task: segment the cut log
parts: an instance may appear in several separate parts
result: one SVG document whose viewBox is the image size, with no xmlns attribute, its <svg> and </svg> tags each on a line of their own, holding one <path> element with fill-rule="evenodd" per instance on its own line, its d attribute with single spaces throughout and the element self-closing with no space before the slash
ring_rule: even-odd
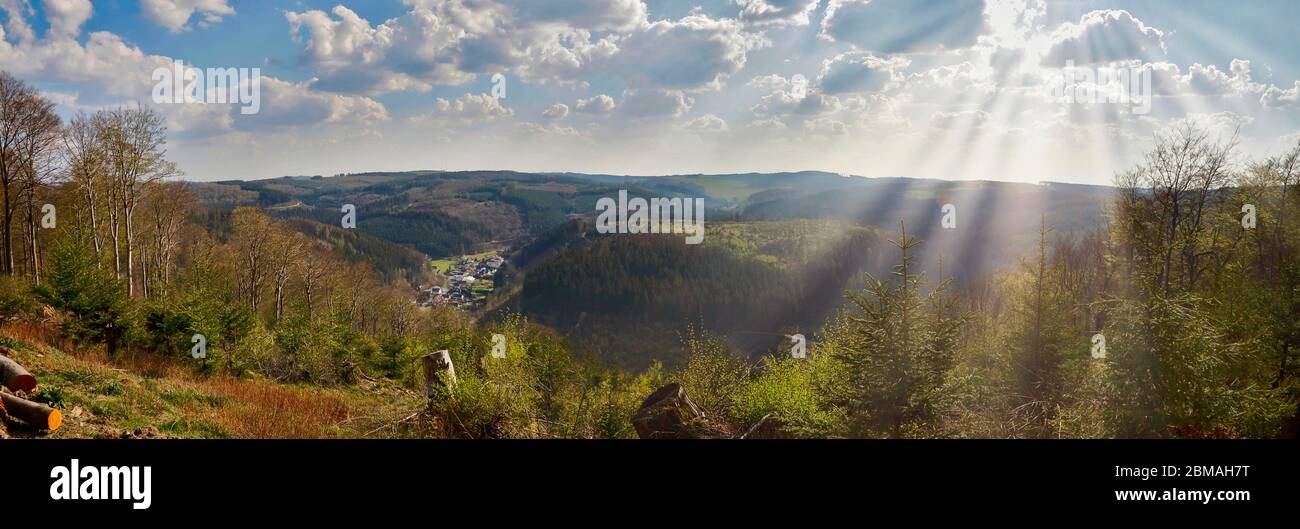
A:
<svg viewBox="0 0 1300 529">
<path fill-rule="evenodd" d="M 36 388 L 37 382 L 35 377 L 18 363 L 3 355 L 0 355 L 0 383 L 12 391 L 18 391 L 31 392 Z"/>
<path fill-rule="evenodd" d="M 440 388 L 449 388 L 455 385 L 457 381 L 454 366 L 448 350 L 441 350 L 422 357 L 425 380 L 425 393 L 427 398 L 433 398 Z"/>
<path fill-rule="evenodd" d="M 60 426 L 62 421 L 62 415 L 59 410 L 6 393 L 0 391 L 0 402 L 8 416 L 38 428 L 55 432 Z"/>
</svg>

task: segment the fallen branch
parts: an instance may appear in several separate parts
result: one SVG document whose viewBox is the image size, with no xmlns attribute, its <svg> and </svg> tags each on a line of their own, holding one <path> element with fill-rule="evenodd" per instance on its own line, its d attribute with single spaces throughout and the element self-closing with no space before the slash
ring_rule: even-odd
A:
<svg viewBox="0 0 1300 529">
<path fill-rule="evenodd" d="M 423 411 L 418 411 L 402 419 L 392 423 L 383 425 L 368 432 L 362 438 L 367 438 L 371 435 L 382 430 L 389 428 L 394 428 L 418 416 Z"/>
<path fill-rule="evenodd" d="M 740 437 L 740 439 L 746 439 L 753 434 L 758 431 L 760 427 L 762 427 L 764 423 L 774 416 L 774 413 L 769 413 L 760 419 L 749 428 L 745 434 Z"/>
</svg>

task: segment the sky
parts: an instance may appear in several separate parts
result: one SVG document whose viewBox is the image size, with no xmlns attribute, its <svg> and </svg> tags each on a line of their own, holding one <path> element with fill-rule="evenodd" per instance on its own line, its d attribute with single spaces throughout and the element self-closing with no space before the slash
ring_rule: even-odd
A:
<svg viewBox="0 0 1300 529">
<path fill-rule="evenodd" d="M 1236 137 L 1240 163 L 1286 149 L 1300 141 L 1300 49 L 1293 43 L 1300 2 L 1277 0 L 1214 1 L 868 0 L 0 0 L 0 69 L 32 84 L 57 103 L 62 116 L 135 103 L 155 107 L 168 118 L 170 156 L 190 179 L 203 181 L 376 171 L 501 169 L 646 175 L 821 170 L 853 175 L 1110 184 L 1115 174 L 1135 165 L 1157 137 L 1191 123 L 1223 141 Z M 158 101 L 154 73 L 179 61 L 200 68 L 259 68 L 259 107 L 251 115 L 240 104 Z M 1151 85 L 1061 81 L 1120 72 Z"/>
</svg>

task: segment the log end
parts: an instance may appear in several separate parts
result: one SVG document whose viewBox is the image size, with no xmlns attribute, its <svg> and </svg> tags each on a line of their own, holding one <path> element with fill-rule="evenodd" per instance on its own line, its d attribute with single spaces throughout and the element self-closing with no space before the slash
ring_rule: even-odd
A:
<svg viewBox="0 0 1300 529">
<path fill-rule="evenodd" d="M 7 387 L 14 391 L 33 392 L 37 385 L 37 380 L 32 374 L 20 374 L 13 377 L 5 383 Z"/>
<path fill-rule="evenodd" d="M 62 420 L 62 415 L 59 410 L 55 409 L 49 415 L 47 419 L 47 429 L 52 432 L 57 430 L 61 426 Z"/>
</svg>

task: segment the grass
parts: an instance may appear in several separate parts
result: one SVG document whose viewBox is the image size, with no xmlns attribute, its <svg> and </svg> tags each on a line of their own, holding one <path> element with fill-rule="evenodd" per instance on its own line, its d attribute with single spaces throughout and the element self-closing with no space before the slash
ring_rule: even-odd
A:
<svg viewBox="0 0 1300 529">
<path fill-rule="evenodd" d="M 0 326 L 0 344 L 10 348 L 14 359 L 32 371 L 40 383 L 33 398 L 63 410 L 64 425 L 56 432 L 43 432 L 12 421 L 5 422 L 10 435 L 20 437 L 77 438 L 159 437 L 176 438 L 246 438 L 279 439 L 360 437 L 408 415 L 424 403 L 419 396 L 387 384 L 367 382 L 363 387 L 327 388 L 281 384 L 270 380 L 237 378 L 224 375 L 203 375 L 182 361 L 143 353 L 109 359 L 102 349 L 78 349 L 44 326 L 27 323 L 11 323 Z"/>
</svg>

